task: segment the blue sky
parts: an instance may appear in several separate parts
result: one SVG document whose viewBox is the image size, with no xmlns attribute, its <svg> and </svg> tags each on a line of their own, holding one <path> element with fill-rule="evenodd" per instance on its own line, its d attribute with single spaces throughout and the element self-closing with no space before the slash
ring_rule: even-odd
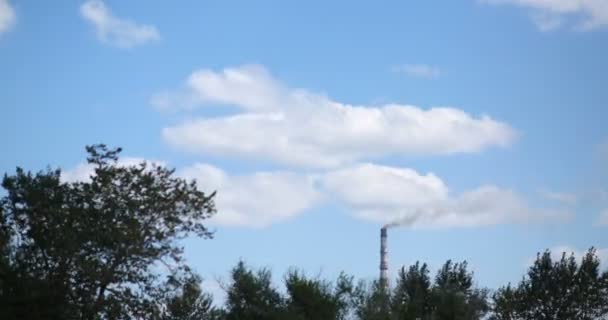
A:
<svg viewBox="0 0 608 320">
<path fill-rule="evenodd" d="M 378 273 L 378 227 L 395 220 L 407 225 L 389 230 L 390 267 L 393 274 L 399 266 L 423 259 L 434 267 L 450 258 L 469 261 L 481 285 L 495 287 L 520 278 L 530 257 L 547 248 L 581 251 L 595 245 L 608 261 L 608 169 L 608 90 L 608 4 L 601 0 L 497 0 L 345 2 L 341 1 L 183 1 L 179 2 L 121 1 L 64 1 L 60 3 L 0 0 L 0 144 L 0 172 L 12 172 L 17 165 L 37 171 L 48 165 L 62 167 L 73 180 L 86 176 L 84 145 L 101 142 L 125 148 L 124 156 L 164 162 L 186 178 L 197 178 L 204 190 L 219 189 L 218 214 L 211 223 L 218 230 L 214 241 L 190 239 L 185 243 L 188 259 L 205 278 L 225 277 L 228 269 L 241 258 L 256 266 L 269 266 L 279 275 L 294 265 L 332 278 L 343 270 L 371 280 Z"/>
</svg>

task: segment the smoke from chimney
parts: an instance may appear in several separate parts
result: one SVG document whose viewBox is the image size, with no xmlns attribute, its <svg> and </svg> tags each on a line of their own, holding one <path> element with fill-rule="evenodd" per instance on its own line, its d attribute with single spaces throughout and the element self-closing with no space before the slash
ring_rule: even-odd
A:
<svg viewBox="0 0 608 320">
<path fill-rule="evenodd" d="M 380 282 L 381 286 L 388 290 L 389 286 L 388 279 L 388 273 L 387 240 L 387 226 L 383 226 L 380 231 Z"/>
<path fill-rule="evenodd" d="M 384 225 L 381 229 L 387 229 L 395 227 L 410 227 L 414 225 L 418 222 L 421 222 L 422 218 L 426 218 L 423 220 L 430 221 L 439 217 L 446 212 L 445 210 L 435 209 L 430 209 L 416 209 L 411 211 L 407 214 L 391 222 Z"/>
<path fill-rule="evenodd" d="M 388 263 L 387 236 L 387 231 L 389 228 L 401 226 L 411 226 L 423 213 L 420 209 L 411 214 L 411 215 L 385 225 L 380 229 L 380 283 L 383 288 L 388 291 L 389 289 Z"/>
</svg>

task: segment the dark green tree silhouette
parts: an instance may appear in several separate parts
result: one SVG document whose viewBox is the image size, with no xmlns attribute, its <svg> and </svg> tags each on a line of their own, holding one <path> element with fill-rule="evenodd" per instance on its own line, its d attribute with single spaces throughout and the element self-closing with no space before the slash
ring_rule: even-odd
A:
<svg viewBox="0 0 608 320">
<path fill-rule="evenodd" d="M 173 285 L 177 286 L 176 290 L 170 290 L 174 293 L 167 297 L 162 312 L 161 320 L 219 320 L 224 316 L 221 310 L 217 309 L 213 306 L 213 298 L 210 294 L 202 292 L 201 285 L 201 281 L 199 277 L 195 275 L 187 275 L 189 276 L 181 281 L 176 281 Z"/>
<path fill-rule="evenodd" d="M 473 280 L 473 274 L 467 270 L 467 262 L 454 263 L 449 259 L 437 273 L 432 291 L 434 308 L 432 319 L 453 320 L 459 320 L 480 319 L 490 310 L 487 301 L 487 290 L 475 288 Z"/>
<path fill-rule="evenodd" d="M 87 147 L 88 163 L 95 167 L 90 181 L 62 182 L 59 170 L 47 170 L 33 174 L 20 168 L 12 175 L 5 175 L 1 184 L 7 193 L 0 201 L 0 319 L 153 319 L 160 314 L 159 303 L 168 292 L 166 279 L 190 272 L 182 257 L 182 249 L 177 241 L 191 234 L 206 238 L 213 236 L 202 222 L 215 213 L 213 197 L 198 190 L 195 183 L 174 177 L 174 171 L 161 166 L 142 163 L 135 166 L 119 166 L 117 162 L 120 149 L 108 149 L 104 144 Z"/>
<path fill-rule="evenodd" d="M 343 274 L 339 277 L 335 287 L 331 282 L 323 280 L 307 278 L 302 272 L 293 270 L 288 272 L 285 278 L 285 284 L 287 291 L 286 305 L 289 319 L 308 320 L 335 320 L 342 319 L 348 314 L 349 299 L 349 295 L 352 289 L 352 279 Z"/>
<path fill-rule="evenodd" d="M 552 262 L 551 254 L 548 250 L 541 254 L 539 253 L 534 263 L 530 268 L 526 276 L 515 289 L 508 286 L 500 289 L 493 295 L 494 305 L 493 319 L 537 319 L 541 320 L 550 319 L 581 319 L 585 320 L 600 319 L 608 315 L 608 272 L 600 273 L 599 262 L 595 249 L 591 248 L 586 254 L 579 265 L 573 254 L 563 253 L 561 259 Z"/>
<path fill-rule="evenodd" d="M 431 281 L 427 264 L 417 263 L 411 266 L 406 270 L 404 266 L 400 269 L 392 298 L 392 319 L 416 319 L 425 320 L 430 319 L 433 309 L 432 300 Z"/>
<path fill-rule="evenodd" d="M 353 294 L 355 303 L 354 304 L 355 311 L 354 312 L 358 319 L 365 320 L 389 320 L 391 317 L 391 294 L 380 281 L 373 281 L 370 285 L 364 282 L 360 282 Z"/>
<path fill-rule="evenodd" d="M 285 300 L 272 284 L 272 279 L 271 272 L 267 269 L 261 269 L 255 272 L 246 266 L 244 262 L 240 261 L 231 271 L 231 281 L 227 290 L 226 313 L 226 319 L 231 320 L 280 320 L 285 314 Z"/>
<path fill-rule="evenodd" d="M 490 318 L 494 320 L 511 320 L 522 319 L 517 315 L 520 314 L 521 299 L 519 291 L 516 289 L 512 288 L 511 284 L 508 285 L 499 289 L 492 295 L 493 305 L 493 313 Z"/>
</svg>

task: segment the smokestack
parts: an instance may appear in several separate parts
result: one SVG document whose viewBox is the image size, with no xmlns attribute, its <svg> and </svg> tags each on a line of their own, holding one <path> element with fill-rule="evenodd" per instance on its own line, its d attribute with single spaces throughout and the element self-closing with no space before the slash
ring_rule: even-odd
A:
<svg viewBox="0 0 608 320">
<path fill-rule="evenodd" d="M 380 233 L 380 283 L 387 291 L 389 287 L 388 278 L 387 243 L 387 226 L 381 228 Z"/>
</svg>

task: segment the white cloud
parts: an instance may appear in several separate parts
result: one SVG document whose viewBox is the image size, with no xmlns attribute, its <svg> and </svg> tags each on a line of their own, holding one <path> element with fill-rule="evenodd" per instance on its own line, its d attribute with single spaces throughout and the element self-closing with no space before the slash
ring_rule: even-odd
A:
<svg viewBox="0 0 608 320">
<path fill-rule="evenodd" d="M 8 0 L 0 0 L 0 34 L 1 34 L 9 30 L 14 24 L 16 20 L 16 16 L 14 10 L 11 6 Z"/>
<path fill-rule="evenodd" d="M 563 24 L 564 20 L 575 20 L 575 29 L 584 30 L 590 30 L 607 26 L 608 24 L 608 1 L 604 0 L 481 0 L 484 2 L 492 4 L 508 4 L 531 9 L 532 11 L 532 18 L 539 28 L 544 31 L 551 30 L 557 28 Z"/>
<path fill-rule="evenodd" d="M 523 223 L 549 221 L 563 221 L 569 218 L 570 213 L 562 211 L 531 208 L 522 197 L 512 191 L 493 186 L 482 186 L 452 197 L 442 180 L 431 173 L 422 176 L 412 169 L 388 167 L 371 164 L 362 164 L 328 173 L 324 178 L 324 187 L 337 199 L 345 203 L 353 210 L 353 214 L 359 218 L 379 223 L 391 223 L 395 222 L 416 227 L 455 227 L 493 225 L 508 223 Z"/>
<path fill-rule="evenodd" d="M 61 179 L 66 182 L 80 182 L 89 181 L 91 176 L 94 175 L 94 165 L 81 163 L 74 168 L 66 170 L 62 170 L 61 175 Z"/>
<path fill-rule="evenodd" d="M 95 165 L 87 163 L 79 163 L 76 167 L 66 170 L 62 170 L 61 175 L 61 179 L 66 182 L 85 182 L 90 181 L 91 176 L 95 175 Z M 154 165 L 166 166 L 166 163 L 162 161 L 150 160 L 152 161 L 141 158 L 135 157 L 123 157 L 118 160 L 117 165 L 125 167 L 136 166 L 144 162 Z"/>
<path fill-rule="evenodd" d="M 200 189 L 208 193 L 214 191 L 218 192 L 215 199 L 218 212 L 209 222 L 215 225 L 262 228 L 278 222 L 285 221 L 303 213 L 325 200 L 331 199 L 350 208 L 354 217 L 381 224 L 397 222 L 415 227 L 456 227 L 568 220 L 569 212 L 530 208 L 523 198 L 514 192 L 493 186 L 484 186 L 453 196 L 444 182 L 432 173 L 422 175 L 411 169 L 381 166 L 372 164 L 359 164 L 318 174 L 303 174 L 283 171 L 261 172 L 239 175 L 230 174 L 219 168 L 208 164 L 198 163 L 177 171 L 179 176 L 188 179 L 195 179 Z M 88 181 L 94 173 L 94 166 L 82 164 L 62 172 L 62 181 Z M 119 165 L 128 166 L 140 164 L 145 159 L 125 157 L 119 160 Z M 151 161 L 156 164 L 165 165 L 162 161 Z"/>
<path fill-rule="evenodd" d="M 358 207 L 397 207 L 401 206 L 408 207 L 421 207 L 426 206 L 446 198 L 448 194 L 448 189 L 441 179 L 430 173 L 422 176 L 412 169 L 388 167 L 371 164 L 360 164 L 349 168 L 329 172 L 324 178 L 324 186 L 329 190 L 336 193 L 348 203 Z"/>
<path fill-rule="evenodd" d="M 178 174 L 183 177 L 196 180 L 200 189 L 208 192 L 214 189 L 218 191 L 215 201 L 219 212 L 209 221 L 221 225 L 256 227 L 265 227 L 273 223 L 286 220 L 295 216 L 310 208 L 320 200 L 320 193 L 314 188 L 314 177 L 287 172 L 259 172 L 248 175 L 230 175 L 219 168 L 206 164 L 199 163 L 184 169 Z"/>
<path fill-rule="evenodd" d="M 395 66 L 391 68 L 392 71 L 398 73 L 403 73 L 410 76 L 430 79 L 431 78 L 435 78 L 439 77 L 441 73 L 439 68 L 432 66 L 424 64 L 405 64 L 401 65 Z"/>
<path fill-rule="evenodd" d="M 172 146 L 191 152 L 229 156 L 247 156 L 292 165 L 316 167 L 332 167 L 361 160 L 392 155 L 422 154 L 431 155 L 476 152 L 491 146 L 506 146 L 514 140 L 515 132 L 509 125 L 495 120 L 486 115 L 474 117 L 459 109 L 446 107 L 426 109 L 406 105 L 390 104 L 379 107 L 350 105 L 334 101 L 324 96 L 301 89 L 288 88 L 275 79 L 262 66 L 244 66 L 215 72 L 207 70 L 196 71 L 189 78 L 185 89 L 174 93 L 165 93 L 154 98 L 164 108 L 178 108 L 185 102 L 203 104 L 231 105 L 239 108 L 239 112 L 226 116 L 194 119 L 162 129 L 162 138 Z"/>
<path fill-rule="evenodd" d="M 604 210 L 600 212 L 600 214 L 596 223 L 597 226 L 608 226 L 608 209 L 604 209 Z"/>
<path fill-rule="evenodd" d="M 80 12 L 83 18 L 94 25 L 99 39 L 103 42 L 122 48 L 130 48 L 160 39 L 160 35 L 158 31 L 154 26 L 148 25 L 140 25 L 128 20 L 113 16 L 112 13 L 101 0 L 89 0 L 81 5 Z"/>
<path fill-rule="evenodd" d="M 543 197 L 549 200 L 560 202 L 566 204 L 573 205 L 577 203 L 578 201 L 578 196 L 575 194 L 559 192 L 550 191 L 546 190 L 541 190 L 540 193 Z"/>
<path fill-rule="evenodd" d="M 560 27 L 564 22 L 564 18 L 559 15 L 541 12 L 536 12 L 531 17 L 533 21 L 536 25 L 540 31 L 546 32 L 554 30 Z"/>
<path fill-rule="evenodd" d="M 179 170 L 178 175 L 183 178 L 190 179 L 196 179 L 199 189 L 207 193 L 218 191 L 215 201 L 218 212 L 209 222 L 216 224 L 228 226 L 265 227 L 273 223 L 286 220 L 302 213 L 321 200 L 321 196 L 315 186 L 315 177 L 288 172 L 258 172 L 246 175 L 231 175 L 219 168 L 206 164 L 199 163 Z M 62 171 L 61 178 L 63 182 L 87 182 L 95 174 L 94 165 L 82 163 L 71 169 Z M 140 164 L 146 160 L 142 158 L 126 157 L 119 159 L 118 166 L 132 166 Z M 146 161 L 155 165 L 167 166 L 165 162 L 158 161 Z"/>
</svg>

